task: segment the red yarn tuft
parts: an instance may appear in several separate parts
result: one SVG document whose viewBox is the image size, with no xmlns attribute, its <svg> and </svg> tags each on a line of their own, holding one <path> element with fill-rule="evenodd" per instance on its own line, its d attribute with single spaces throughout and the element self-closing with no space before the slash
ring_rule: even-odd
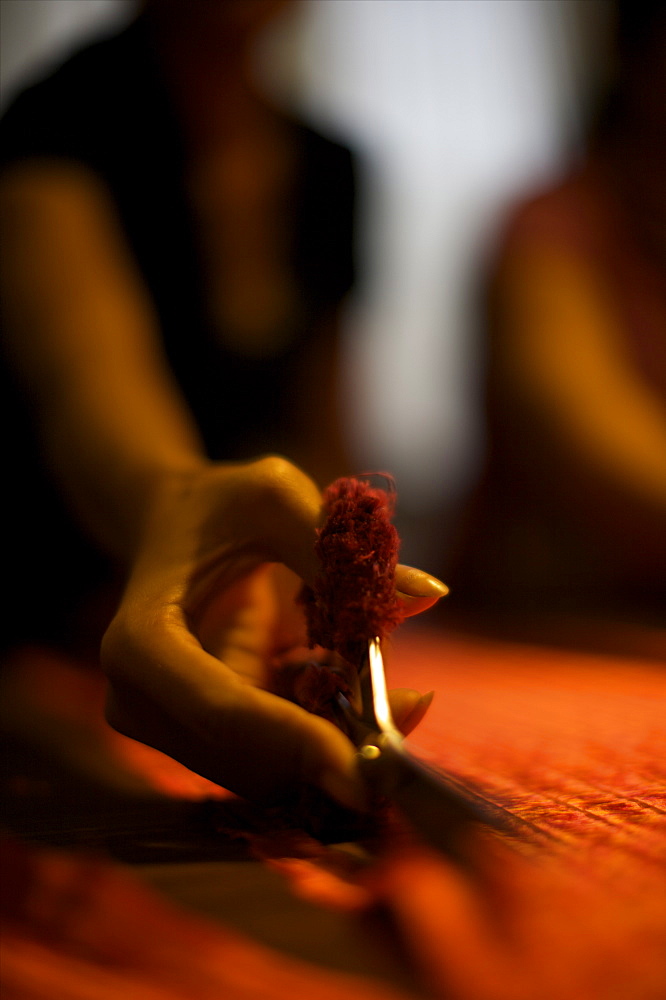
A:
<svg viewBox="0 0 666 1000">
<path fill-rule="evenodd" d="M 395 593 L 394 579 L 399 547 L 398 533 L 390 520 L 394 507 L 394 496 L 381 489 L 372 488 L 368 482 L 344 477 L 333 483 L 324 493 L 324 503 L 328 516 L 318 534 L 314 549 L 323 567 L 312 588 L 305 588 L 303 593 L 310 644 L 338 652 L 345 660 L 358 667 L 367 649 L 368 639 L 375 637 L 384 638 L 403 620 L 404 614 Z"/>
</svg>

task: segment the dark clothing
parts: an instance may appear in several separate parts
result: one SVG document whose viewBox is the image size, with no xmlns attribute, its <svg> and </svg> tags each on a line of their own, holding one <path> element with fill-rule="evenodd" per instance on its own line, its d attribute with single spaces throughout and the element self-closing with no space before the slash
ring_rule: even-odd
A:
<svg viewBox="0 0 666 1000">
<path fill-rule="evenodd" d="M 332 313 L 353 282 L 352 237 L 354 190 L 353 165 L 350 151 L 294 121 L 291 125 L 297 166 L 286 215 L 291 224 L 288 239 L 290 267 L 301 299 L 300 321 L 283 348 L 265 357 L 243 357 L 225 345 L 207 316 L 195 222 L 185 189 L 186 152 L 151 45 L 147 27 L 140 18 L 120 35 L 95 43 L 72 57 L 56 73 L 22 93 L 5 114 L 1 130 L 0 167 L 38 158 L 69 160 L 91 169 L 108 187 L 126 237 L 158 315 L 167 357 L 198 424 L 211 458 L 244 459 L 265 451 L 289 452 L 291 412 L 304 352 L 317 333 L 318 322 Z M 10 574 L 27 574 L 17 602 L 25 608 L 24 587 L 35 596 L 35 576 L 45 575 L 58 588 L 63 566 L 69 567 L 66 591 L 87 586 L 95 556 L 82 543 L 74 526 L 59 509 L 34 447 L 23 430 L 25 422 L 7 364 L 2 365 L 4 425 L 11 432 L 10 459 L 20 478 L 13 533 L 19 550 L 9 556 Z M 26 525 L 26 503 L 34 505 Z"/>
</svg>

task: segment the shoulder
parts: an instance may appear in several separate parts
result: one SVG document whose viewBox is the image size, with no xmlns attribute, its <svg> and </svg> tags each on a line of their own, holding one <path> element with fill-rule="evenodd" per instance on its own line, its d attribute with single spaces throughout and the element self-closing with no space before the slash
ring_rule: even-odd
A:
<svg viewBox="0 0 666 1000">
<path fill-rule="evenodd" d="M 137 90 L 137 73 L 141 64 L 142 28 L 135 23 L 117 35 L 92 43 L 74 54 L 55 70 L 20 93 L 9 106 L 0 123 L 2 139 L 1 166 L 27 158 L 50 156 L 88 160 L 119 118 Z"/>
</svg>

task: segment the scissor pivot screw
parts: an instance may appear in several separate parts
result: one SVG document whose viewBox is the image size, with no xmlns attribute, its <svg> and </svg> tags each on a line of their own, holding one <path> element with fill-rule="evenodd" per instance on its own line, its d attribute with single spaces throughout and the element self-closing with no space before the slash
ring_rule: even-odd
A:
<svg viewBox="0 0 666 1000">
<path fill-rule="evenodd" d="M 378 758 L 381 754 L 380 748 L 373 744 L 369 744 L 362 747 L 359 752 L 361 757 L 366 760 L 373 760 Z"/>
</svg>

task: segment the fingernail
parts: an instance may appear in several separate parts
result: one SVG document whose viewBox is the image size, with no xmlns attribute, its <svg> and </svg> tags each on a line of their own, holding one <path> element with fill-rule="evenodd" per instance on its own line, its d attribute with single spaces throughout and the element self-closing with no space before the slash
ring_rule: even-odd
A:
<svg viewBox="0 0 666 1000">
<path fill-rule="evenodd" d="M 449 593 L 449 587 L 439 579 L 424 572 L 419 570 L 413 570 L 408 572 L 404 578 L 400 581 L 399 590 L 409 596 L 419 597 L 438 598 L 445 596 Z"/>
<path fill-rule="evenodd" d="M 446 596 L 449 592 L 449 587 L 437 578 L 427 574 L 419 586 L 419 596 L 424 596 L 428 597 L 433 596 Z"/>
<path fill-rule="evenodd" d="M 435 694 L 434 690 L 421 696 L 407 717 L 400 722 L 400 728 L 405 734 L 409 734 L 421 722 L 432 702 Z"/>
</svg>

